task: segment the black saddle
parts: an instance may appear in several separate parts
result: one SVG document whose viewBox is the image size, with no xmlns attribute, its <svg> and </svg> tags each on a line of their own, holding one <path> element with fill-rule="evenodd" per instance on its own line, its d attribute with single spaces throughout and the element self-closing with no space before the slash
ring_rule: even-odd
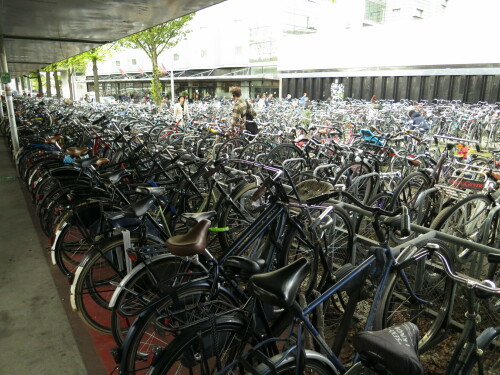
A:
<svg viewBox="0 0 500 375">
<path fill-rule="evenodd" d="M 290 307 L 294 302 L 300 286 L 302 282 L 308 274 L 310 267 L 308 261 L 304 258 L 300 258 L 295 262 L 280 269 L 266 273 L 255 275 L 249 278 L 252 293 L 265 303 L 281 307 Z"/>
<path fill-rule="evenodd" d="M 353 341 L 354 348 L 360 355 L 363 363 L 377 372 L 388 371 L 392 374 L 419 375 L 423 375 L 424 371 L 418 356 L 418 349 L 419 331 L 417 326 L 409 321 L 400 325 L 388 328 L 378 331 L 364 331 L 354 336 Z"/>
<path fill-rule="evenodd" d="M 111 184 L 115 184 L 119 182 L 120 180 L 126 176 L 130 175 L 130 171 L 129 171 L 125 169 L 120 169 L 120 170 L 113 172 L 108 172 L 100 174 L 100 177 L 106 182 Z"/>
<path fill-rule="evenodd" d="M 133 203 L 122 208 L 122 211 L 125 217 L 130 218 L 137 218 L 141 217 L 146 214 L 149 208 L 151 207 L 155 200 L 151 195 L 146 197 L 142 198 Z"/>
<path fill-rule="evenodd" d="M 240 275 L 241 279 L 247 280 L 253 275 L 261 273 L 264 269 L 266 265 L 266 261 L 263 259 L 252 259 L 247 257 L 241 256 L 230 256 L 223 264 L 224 269 L 229 272 Z"/>
<path fill-rule="evenodd" d="M 211 220 L 216 217 L 217 213 L 216 211 L 207 211 L 209 212 L 191 213 L 184 213 L 180 215 L 180 220 L 185 223 L 189 226 L 193 226 L 197 224 L 203 220 Z"/>
<path fill-rule="evenodd" d="M 99 157 L 98 156 L 94 156 L 86 159 L 77 159 L 73 160 L 73 164 L 83 169 L 89 168 L 90 166 L 99 160 Z"/>
</svg>

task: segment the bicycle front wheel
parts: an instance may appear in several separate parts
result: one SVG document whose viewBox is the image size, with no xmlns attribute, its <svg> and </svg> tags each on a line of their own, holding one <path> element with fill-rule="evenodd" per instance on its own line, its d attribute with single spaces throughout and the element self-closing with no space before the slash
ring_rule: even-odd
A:
<svg viewBox="0 0 500 375">
<path fill-rule="evenodd" d="M 393 273 L 388 279 L 377 314 L 376 330 L 401 324 L 410 321 L 418 326 L 421 336 L 419 347 L 420 353 L 424 352 L 434 346 L 435 340 L 450 307 L 454 289 L 453 281 L 446 274 L 439 259 L 434 255 L 413 262 L 399 272 Z M 448 257 L 447 250 L 441 242 L 433 240 L 432 243 L 438 243 L 442 248 L 438 251 Z M 403 277 L 407 278 L 411 290 L 421 301 L 414 298 L 405 284 Z M 410 257 L 403 253 L 398 260 L 402 262 Z M 420 244 L 418 248 L 423 248 L 426 244 Z"/>
</svg>

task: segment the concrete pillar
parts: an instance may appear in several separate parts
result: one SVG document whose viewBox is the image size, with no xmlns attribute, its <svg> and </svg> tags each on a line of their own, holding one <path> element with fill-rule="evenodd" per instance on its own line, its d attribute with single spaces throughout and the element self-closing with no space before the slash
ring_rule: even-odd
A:
<svg viewBox="0 0 500 375">
<path fill-rule="evenodd" d="M 3 95 L 4 86 L 0 81 L 0 120 L 3 120 L 5 116 L 4 114 L 3 107 L 3 100 L 4 96 Z M 2 71 L 2 65 L 0 62 L 0 74 Z"/>
<path fill-rule="evenodd" d="M 59 77 L 59 81 L 61 88 L 61 92 L 62 98 L 69 98 L 71 97 L 69 84 L 68 81 L 68 77 L 69 75 L 67 70 L 62 70 Z"/>
<path fill-rule="evenodd" d="M 33 93 L 32 92 L 32 88 L 31 79 L 29 75 L 27 77 L 27 89 L 29 94 Z"/>
<path fill-rule="evenodd" d="M 12 92 L 10 85 L 10 83 L 5 83 L 4 86 L 6 98 L 8 115 L 10 126 L 13 149 L 14 155 L 16 154 L 19 148 L 19 143 L 17 131 L 17 127 L 15 119 L 15 115 L 13 103 Z M 0 71 L 8 74 L 8 69 L 7 60 L 4 48 L 3 42 L 3 38 L 0 36 Z"/>
</svg>

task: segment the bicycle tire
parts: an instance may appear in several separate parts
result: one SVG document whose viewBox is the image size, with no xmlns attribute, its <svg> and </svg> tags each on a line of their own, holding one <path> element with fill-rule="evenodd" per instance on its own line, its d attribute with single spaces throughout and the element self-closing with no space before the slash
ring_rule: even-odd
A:
<svg viewBox="0 0 500 375">
<path fill-rule="evenodd" d="M 431 211 L 421 207 L 428 205 L 427 201 L 422 204 L 423 205 L 416 206 L 417 200 L 420 194 L 425 190 L 431 187 L 431 179 L 426 173 L 418 171 L 407 175 L 395 189 L 391 200 L 387 208 L 391 211 L 400 206 L 404 205 L 408 207 L 411 222 L 415 224 L 422 224 L 426 219 L 418 215 L 421 211 L 427 214 Z M 413 234 L 408 237 L 404 237 L 394 231 L 394 230 L 390 232 L 390 239 L 399 244 L 415 235 Z"/>
<path fill-rule="evenodd" d="M 111 334 L 111 310 L 108 305 L 111 297 L 117 285 L 126 274 L 124 267 L 125 261 L 123 257 L 123 239 L 121 235 L 104 241 L 91 251 L 87 255 L 77 268 L 74 280 L 71 286 L 71 302 L 73 310 L 76 310 L 84 322 L 96 331 Z M 159 244 L 164 243 L 159 239 L 148 235 L 146 240 L 146 244 Z M 132 245 L 136 245 L 141 242 L 139 236 L 131 236 L 131 241 Z"/>
<path fill-rule="evenodd" d="M 492 199 L 485 195 L 481 194 L 475 194 L 469 196 L 444 210 L 435 218 L 431 224 L 431 229 L 438 230 L 461 238 L 470 240 L 479 243 L 483 242 L 481 230 L 493 203 Z M 455 261 L 463 264 L 469 261 L 473 252 L 454 244 L 451 253 Z M 476 277 L 479 275 L 471 275 Z"/>
<path fill-rule="evenodd" d="M 283 360 L 283 354 L 278 354 L 268 360 L 268 363 L 261 363 L 255 367 L 256 373 L 263 374 L 296 374 L 296 362 L 297 364 L 296 356 L 292 355 L 289 355 Z M 304 355 L 304 368 L 302 369 L 302 374 L 307 374 L 330 375 L 335 373 L 338 371 L 328 359 L 321 354 L 310 350 L 305 350 Z"/>
<path fill-rule="evenodd" d="M 141 312 L 131 327 L 123 343 L 119 368 L 121 374 L 144 374 L 148 373 L 154 354 L 167 347 L 177 333 L 168 327 L 177 325 L 176 319 L 170 319 L 174 311 L 186 310 L 193 306 L 203 308 L 207 301 L 211 301 L 213 294 L 212 285 L 195 283 L 190 285 L 180 286 L 175 294 L 171 293 L 151 305 L 148 309 Z M 235 306 L 237 302 L 231 293 L 224 288 L 220 288 L 216 298 Z M 188 322 L 200 317 L 194 314 L 184 318 Z"/>
<path fill-rule="evenodd" d="M 392 273 L 389 277 L 381 299 L 380 307 L 377 312 L 375 326 L 376 330 L 410 321 L 418 326 L 421 336 L 419 343 L 419 350 L 421 354 L 434 346 L 443 323 L 449 313 L 454 292 L 454 283 L 446 274 L 442 268 L 439 260 L 434 261 L 428 257 L 408 265 L 404 270 L 413 291 L 418 296 L 430 303 L 423 309 L 422 304 L 412 298 L 399 273 Z M 445 244 L 437 240 L 433 240 L 429 242 L 439 244 L 441 248 L 439 252 L 449 258 L 448 251 Z M 416 252 L 408 251 L 401 254 L 398 259 L 399 263 L 411 257 Z M 426 243 L 417 245 L 417 251 L 424 247 Z"/>
<path fill-rule="evenodd" d="M 365 174 L 372 172 L 372 168 L 367 164 L 363 162 L 352 162 L 343 167 L 335 174 L 335 178 L 332 185 L 342 184 L 345 185 L 346 191 L 350 193 L 360 201 L 364 203 L 370 200 L 374 186 L 374 182 L 373 177 L 363 178 L 363 182 L 359 185 L 355 184 L 357 178 L 359 178 Z"/>
<path fill-rule="evenodd" d="M 295 227 L 291 227 L 286 234 L 281 254 L 279 256 L 279 265 L 284 266 L 291 263 L 301 257 L 305 257 L 310 261 L 311 267 L 310 276 L 307 283 L 303 283 L 303 289 L 307 296 L 313 289 L 320 290 L 324 289 L 326 283 L 329 278 L 327 274 L 330 269 L 334 271 L 343 265 L 351 261 L 353 257 L 354 245 L 354 231 L 351 219 L 348 213 L 340 207 L 335 207 L 329 216 L 334 220 L 334 224 L 330 228 L 325 228 L 325 232 L 321 240 L 323 254 L 321 255 L 315 250 L 308 247 L 299 237 L 299 230 Z"/>
<path fill-rule="evenodd" d="M 212 374 L 221 369 L 228 363 L 230 363 L 239 355 L 242 350 L 246 340 L 245 333 L 248 329 L 248 324 L 244 321 L 232 316 L 219 317 L 215 322 L 209 322 L 193 329 L 185 332 L 174 340 L 161 354 L 149 375 L 184 374 Z"/>
<path fill-rule="evenodd" d="M 162 254 L 149 259 L 135 267 L 127 277 L 120 285 L 119 292 L 114 301 L 114 305 L 111 311 L 111 330 L 116 343 L 120 346 L 123 342 L 126 335 L 139 313 L 160 296 L 162 290 L 172 286 L 174 280 L 174 276 L 180 273 L 186 273 L 191 272 L 196 269 L 189 261 L 181 257 L 174 256 L 170 254 Z M 176 278 L 174 282 L 179 283 L 184 281 Z"/>
</svg>

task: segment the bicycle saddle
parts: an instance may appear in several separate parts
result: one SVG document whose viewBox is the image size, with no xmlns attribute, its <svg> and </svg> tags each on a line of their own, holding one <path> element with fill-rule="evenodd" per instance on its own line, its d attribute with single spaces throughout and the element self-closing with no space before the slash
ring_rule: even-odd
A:
<svg viewBox="0 0 500 375">
<path fill-rule="evenodd" d="M 419 375 L 423 375 L 424 371 L 418 356 L 418 347 L 419 331 L 417 326 L 409 321 L 398 326 L 390 327 L 380 331 L 366 331 L 356 334 L 353 339 L 353 344 L 355 349 L 361 356 L 362 362 L 372 369 L 381 371 L 386 370 L 393 374 Z"/>
<path fill-rule="evenodd" d="M 281 307 L 291 307 L 295 299 L 301 284 L 308 274 L 310 269 L 308 261 L 304 258 L 300 258 L 295 262 L 277 270 L 270 272 L 251 276 L 249 282 L 251 287 L 252 293 L 264 302 Z"/>
<path fill-rule="evenodd" d="M 55 135 L 57 136 L 47 138 L 45 139 L 45 143 L 48 144 L 53 144 L 57 142 L 58 140 L 62 138 L 62 135 Z"/>
<path fill-rule="evenodd" d="M 122 212 L 123 212 L 125 217 L 132 218 L 137 218 L 145 215 L 154 202 L 154 199 L 151 195 L 146 197 L 142 198 L 133 203 L 122 208 Z"/>
<path fill-rule="evenodd" d="M 99 167 L 100 166 L 102 165 L 110 162 L 110 159 L 106 158 L 99 158 L 95 163 L 95 165 Z"/>
<path fill-rule="evenodd" d="M 202 220 L 185 234 L 177 235 L 169 238 L 166 242 L 166 247 L 173 255 L 182 256 L 191 256 L 202 253 L 205 251 L 208 235 L 208 230 L 211 224 L 210 220 Z"/>
<path fill-rule="evenodd" d="M 196 225 L 198 223 L 203 220 L 211 220 L 216 217 L 217 213 L 216 211 L 207 211 L 209 212 L 191 213 L 184 213 L 180 215 L 180 220 L 186 223 L 187 225 L 192 226 Z"/>
<path fill-rule="evenodd" d="M 90 149 L 87 147 L 68 147 L 70 148 L 66 149 L 67 154 L 68 154 L 72 157 L 78 157 L 83 155 L 87 153 Z"/>
<path fill-rule="evenodd" d="M 141 186 L 137 186 L 139 187 L 136 187 L 135 191 L 140 193 L 153 195 L 154 196 L 159 196 L 164 194 L 165 192 L 165 188 L 163 187 L 142 186 Z"/>
<path fill-rule="evenodd" d="M 230 256 L 223 264 L 224 269 L 231 273 L 238 274 L 242 279 L 246 280 L 253 275 L 258 274 L 262 272 L 266 265 L 266 261 L 263 259 L 253 259 L 243 256 Z"/>
<path fill-rule="evenodd" d="M 120 170 L 113 172 L 108 172 L 100 174 L 100 177 L 106 181 L 107 183 L 114 184 L 118 183 L 122 178 L 128 175 L 130 175 L 130 171 L 129 171 L 125 169 L 120 169 Z"/>
<path fill-rule="evenodd" d="M 89 167 L 93 164 L 97 162 L 99 159 L 98 155 L 87 159 L 77 159 L 73 160 L 73 164 L 80 168 L 84 169 Z"/>
</svg>

